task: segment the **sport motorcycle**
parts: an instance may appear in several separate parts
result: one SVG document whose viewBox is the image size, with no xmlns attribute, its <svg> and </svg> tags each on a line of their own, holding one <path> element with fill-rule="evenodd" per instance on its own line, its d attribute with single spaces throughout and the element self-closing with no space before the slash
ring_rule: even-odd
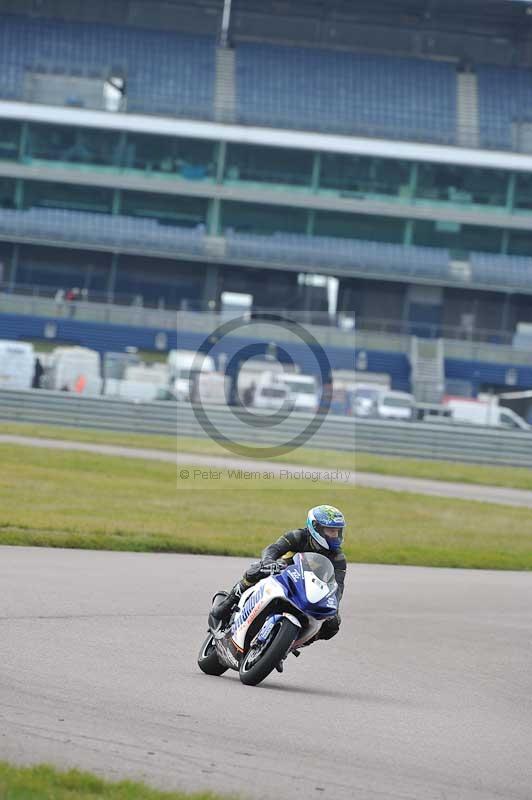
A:
<svg viewBox="0 0 532 800">
<path fill-rule="evenodd" d="M 220 676 L 229 669 L 237 670 L 243 684 L 256 686 L 274 670 L 283 671 L 283 663 L 289 654 L 300 655 L 300 648 L 310 643 L 318 633 L 324 620 L 337 614 L 338 606 L 336 596 L 337 585 L 331 560 L 322 555 L 310 552 L 295 553 L 292 563 L 288 565 L 281 560 L 272 564 L 263 564 L 261 573 L 267 575 L 243 593 L 228 622 L 223 626 L 211 613 L 227 596 L 226 591 L 215 594 L 209 620 L 209 632 L 199 652 L 198 665 L 205 674 Z"/>
</svg>

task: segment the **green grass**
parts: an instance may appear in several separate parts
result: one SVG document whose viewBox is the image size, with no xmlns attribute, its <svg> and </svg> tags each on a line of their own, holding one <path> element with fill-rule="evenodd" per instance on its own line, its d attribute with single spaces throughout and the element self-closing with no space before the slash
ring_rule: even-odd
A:
<svg viewBox="0 0 532 800">
<path fill-rule="evenodd" d="M 386 475 L 394 475 L 481 485 L 488 485 L 528 490 L 532 490 L 532 470 L 518 467 L 494 467 L 456 462 L 438 461 L 379 456 L 358 452 L 353 455 L 332 451 L 301 448 L 288 455 L 271 459 L 282 463 L 297 463 L 305 466 L 325 468 L 351 469 L 355 466 L 357 470 Z M 17 423 L 1 423 L 0 433 L 12 433 L 42 438 L 111 444 L 176 451 L 176 441 L 174 437 L 102 431 L 46 425 L 36 425 Z M 187 453 L 226 456 L 233 455 L 211 440 L 179 437 L 179 450 Z"/>
<path fill-rule="evenodd" d="M 532 512 L 528 509 L 338 485 L 267 480 L 237 481 L 223 471 L 219 480 L 191 480 L 177 484 L 175 466 L 164 463 L 0 444 L 0 544 L 59 546 L 101 549 L 203 553 L 256 557 L 263 547 L 283 531 L 303 524 L 307 508 L 323 501 L 342 507 L 349 521 L 345 549 L 349 561 L 396 564 L 527 570 L 532 569 Z"/>
<path fill-rule="evenodd" d="M 209 793 L 201 793 L 163 792 L 152 789 L 143 784 L 129 781 L 107 782 L 94 775 L 76 770 L 64 772 L 58 771 L 47 765 L 40 765 L 32 767 L 16 767 L 0 761 L 0 800 L 213 800 L 222 796 Z"/>
</svg>

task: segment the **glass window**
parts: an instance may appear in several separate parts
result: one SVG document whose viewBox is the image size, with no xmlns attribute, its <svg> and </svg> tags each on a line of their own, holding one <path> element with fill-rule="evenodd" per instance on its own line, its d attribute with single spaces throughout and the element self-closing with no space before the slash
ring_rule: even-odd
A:
<svg viewBox="0 0 532 800">
<path fill-rule="evenodd" d="M 500 253 L 502 244 L 502 230 L 485 226 L 463 225 L 456 223 L 416 220 L 414 224 L 414 232 L 413 243 L 417 245 L 446 248 L 457 251 L 479 251 Z"/>
<path fill-rule="evenodd" d="M 17 160 L 19 153 L 19 143 L 21 131 L 21 123 L 9 120 L 0 120 L 0 159 L 5 160 Z"/>
<path fill-rule="evenodd" d="M 161 223 L 180 226 L 193 227 L 200 224 L 205 224 L 207 212 L 207 200 L 203 198 L 192 198 L 141 192 L 125 191 L 122 194 L 121 213 L 127 215 L 151 218 L 157 219 Z"/>
<path fill-rule="evenodd" d="M 512 230 L 509 235 L 508 254 L 513 255 L 518 255 L 530 257 L 532 254 L 532 232 L 524 230 Z"/>
<path fill-rule="evenodd" d="M 0 178 L 0 208 L 15 209 L 15 182 L 13 179 L 5 178 Z"/>
<path fill-rule="evenodd" d="M 507 171 L 452 165 L 425 163 L 419 163 L 416 194 L 417 198 L 447 202 L 457 204 L 475 204 L 505 207 L 509 175 Z"/>
<path fill-rule="evenodd" d="M 39 207 L 56 208 L 102 212 L 110 213 L 112 206 L 112 190 L 93 187 L 35 181 L 24 181 L 23 208 Z"/>
<path fill-rule="evenodd" d="M 192 180 L 212 179 L 215 175 L 215 143 L 211 141 L 180 138 L 142 134 L 130 133 L 127 138 L 123 160 L 124 167 L 150 172 L 155 172 L 178 176 Z"/>
<path fill-rule="evenodd" d="M 315 236 L 328 236 L 394 243 L 403 243 L 405 220 L 397 218 L 368 215 L 328 212 L 316 212 L 314 229 Z"/>
<path fill-rule="evenodd" d="M 232 144 L 228 145 L 226 158 L 225 181 L 230 182 L 261 182 L 310 187 L 312 176 L 313 154 L 311 152 L 272 147 L 266 147 Z"/>
<path fill-rule="evenodd" d="M 282 206 L 269 206 L 256 204 L 225 202 L 222 206 L 222 229 L 232 228 L 239 232 L 269 235 L 279 232 L 306 233 L 307 211 L 300 209 Z"/>
<path fill-rule="evenodd" d="M 532 210 L 532 173 L 517 173 L 516 185 L 515 200 L 514 206 L 516 210 L 520 209 L 525 210 Z"/>
<path fill-rule="evenodd" d="M 364 196 L 368 194 L 403 196 L 408 196 L 410 191 L 409 186 L 410 182 L 411 162 L 400 160 L 340 154 L 331 154 L 323 153 L 321 159 L 320 189 L 335 189 L 345 196 Z"/>
<path fill-rule="evenodd" d="M 26 158 L 48 160 L 92 165 L 111 166 L 118 162 L 120 134 L 114 131 L 57 126 L 32 123 L 29 127 L 29 134 L 26 149 Z"/>
</svg>

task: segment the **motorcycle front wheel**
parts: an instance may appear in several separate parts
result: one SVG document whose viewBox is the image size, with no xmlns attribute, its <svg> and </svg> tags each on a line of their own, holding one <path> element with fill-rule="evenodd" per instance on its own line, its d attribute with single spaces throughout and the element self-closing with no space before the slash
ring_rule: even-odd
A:
<svg viewBox="0 0 532 800">
<path fill-rule="evenodd" d="M 218 658 L 212 634 L 209 633 L 207 637 L 203 643 L 199 653 L 197 663 L 201 670 L 208 675 L 214 675 L 218 676 L 223 674 L 228 668 L 224 665 L 221 664 Z"/>
<path fill-rule="evenodd" d="M 270 674 L 286 655 L 290 647 L 300 633 L 300 628 L 284 617 L 274 628 L 269 638 L 265 642 L 250 648 L 242 660 L 239 671 L 240 679 L 244 685 L 256 686 Z"/>
</svg>

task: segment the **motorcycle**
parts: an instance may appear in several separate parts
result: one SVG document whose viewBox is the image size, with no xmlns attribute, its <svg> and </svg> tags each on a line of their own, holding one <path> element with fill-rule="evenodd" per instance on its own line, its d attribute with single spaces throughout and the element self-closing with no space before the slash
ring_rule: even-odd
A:
<svg viewBox="0 0 532 800">
<path fill-rule="evenodd" d="M 281 561 L 262 566 L 262 573 L 267 575 L 243 593 L 227 624 L 223 627 L 211 613 L 227 596 L 226 592 L 215 594 L 209 619 L 209 632 L 199 652 L 198 665 L 205 674 L 220 676 L 229 669 L 237 670 L 243 684 L 258 685 L 275 669 L 283 672 L 283 663 L 291 651 L 296 656 L 300 655 L 299 648 L 309 643 L 319 631 L 324 620 L 337 614 L 338 606 L 336 596 L 337 585 L 331 560 L 319 554 L 307 552 L 294 554 L 292 565 Z"/>
</svg>

